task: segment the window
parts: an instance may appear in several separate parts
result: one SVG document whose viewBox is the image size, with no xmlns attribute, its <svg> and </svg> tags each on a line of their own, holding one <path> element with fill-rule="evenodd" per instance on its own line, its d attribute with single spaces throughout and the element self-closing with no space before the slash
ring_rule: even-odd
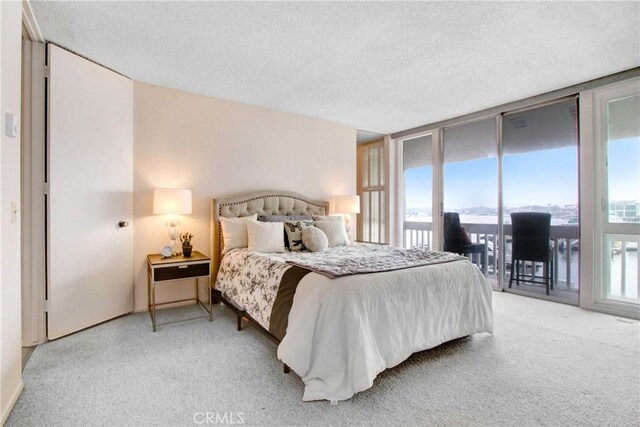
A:
<svg viewBox="0 0 640 427">
<path fill-rule="evenodd" d="M 358 145 L 358 193 L 361 198 L 361 210 L 358 223 L 358 239 L 366 242 L 383 243 L 387 242 L 386 187 L 384 141 Z"/>
</svg>

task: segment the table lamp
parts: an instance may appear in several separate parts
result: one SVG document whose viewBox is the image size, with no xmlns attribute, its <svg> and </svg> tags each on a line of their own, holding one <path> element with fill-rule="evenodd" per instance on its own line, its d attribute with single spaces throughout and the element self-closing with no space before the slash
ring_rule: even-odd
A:
<svg viewBox="0 0 640 427">
<path fill-rule="evenodd" d="M 169 227 L 169 235 L 171 242 L 171 248 L 175 254 L 175 244 L 178 237 L 177 227 L 180 223 L 178 215 L 187 214 L 192 214 L 192 195 L 190 189 L 154 189 L 153 206 L 153 214 L 166 214 L 166 226 Z"/>
<path fill-rule="evenodd" d="M 345 214 L 345 225 L 347 233 L 350 231 L 350 218 L 351 214 L 356 214 L 360 213 L 360 197 L 356 195 L 344 195 L 340 196 L 336 196 L 334 199 L 334 209 L 335 213 L 341 214 Z"/>
</svg>

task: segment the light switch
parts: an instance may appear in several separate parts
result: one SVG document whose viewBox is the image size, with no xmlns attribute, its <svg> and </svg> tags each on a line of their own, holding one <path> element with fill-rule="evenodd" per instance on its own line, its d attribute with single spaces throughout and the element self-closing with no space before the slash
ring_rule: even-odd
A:
<svg viewBox="0 0 640 427">
<path fill-rule="evenodd" d="M 15 138 L 18 136 L 19 128 L 19 120 L 15 113 L 6 113 L 5 118 L 5 132 L 8 137 Z"/>
</svg>

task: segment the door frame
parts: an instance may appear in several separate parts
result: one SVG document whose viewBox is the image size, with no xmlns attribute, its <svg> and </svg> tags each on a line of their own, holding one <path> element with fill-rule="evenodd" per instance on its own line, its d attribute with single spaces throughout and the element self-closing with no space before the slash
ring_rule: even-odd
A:
<svg viewBox="0 0 640 427">
<path fill-rule="evenodd" d="M 22 249 L 21 289 L 22 299 L 22 345 L 26 347 L 40 344 L 46 341 L 46 209 L 45 130 L 46 85 L 44 72 L 46 47 L 44 43 L 32 40 L 29 30 L 29 38 L 22 39 L 23 59 L 22 77 L 23 81 L 22 134 L 22 157 L 21 161 L 22 173 L 21 193 L 22 203 Z"/>
</svg>

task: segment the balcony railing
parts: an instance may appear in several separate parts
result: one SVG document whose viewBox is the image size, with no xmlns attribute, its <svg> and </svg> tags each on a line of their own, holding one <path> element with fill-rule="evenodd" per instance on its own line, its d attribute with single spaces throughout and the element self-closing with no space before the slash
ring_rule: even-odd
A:
<svg viewBox="0 0 640 427">
<path fill-rule="evenodd" d="M 558 285 L 570 290 L 578 290 L 577 274 L 578 270 L 577 265 L 579 250 L 579 234 L 578 227 L 573 225 L 551 225 L 550 235 L 551 247 L 553 253 L 553 284 L 555 289 Z M 483 261 L 488 267 L 488 275 L 496 277 L 499 270 L 499 259 L 494 248 L 499 248 L 498 226 L 494 224 L 464 223 L 462 225 L 469 235 L 473 243 L 487 243 L 487 252 Z M 405 244 L 407 248 L 419 246 L 428 247 L 433 247 L 432 230 L 432 222 L 416 222 L 404 221 Z M 510 242 L 511 238 L 511 225 L 504 225 L 506 245 L 506 253 L 505 262 L 510 268 L 511 260 Z M 534 270 L 533 266 L 529 263 L 529 268 Z"/>
<path fill-rule="evenodd" d="M 636 235 L 622 234 L 606 234 L 605 250 L 610 258 L 608 263 L 606 263 L 609 287 L 606 291 L 606 298 L 621 301 L 637 303 L 640 302 L 640 278 L 638 256 L 638 251 L 640 244 L 640 237 Z"/>
</svg>

